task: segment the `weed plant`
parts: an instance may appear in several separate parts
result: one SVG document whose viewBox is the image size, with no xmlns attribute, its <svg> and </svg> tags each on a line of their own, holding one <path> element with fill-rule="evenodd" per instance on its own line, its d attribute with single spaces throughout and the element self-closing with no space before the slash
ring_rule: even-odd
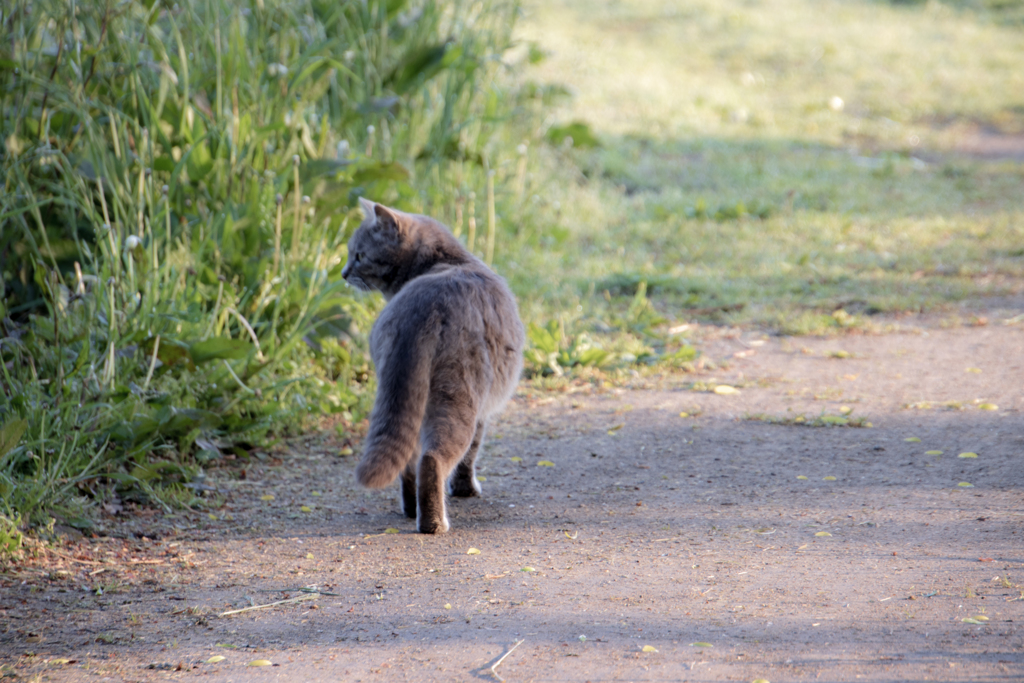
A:
<svg viewBox="0 0 1024 683">
<path fill-rule="evenodd" d="M 509 110 L 495 84 L 497 57 L 508 43 L 515 5 L 501 0 L 463 1 L 179 0 L 173 3 L 149 0 L 13 0 L 0 8 L 0 172 L 4 188 L 0 202 L 0 514 L 37 524 L 50 515 L 87 527 L 90 506 L 120 497 L 171 506 L 203 504 L 187 485 L 201 467 L 215 465 L 222 456 L 259 457 L 258 448 L 327 414 L 345 430 L 363 419 L 373 390 L 364 337 L 381 299 L 352 296 L 340 278 L 347 238 L 361 217 L 352 208 L 361 194 L 414 211 L 426 209 L 451 217 L 494 215 L 494 184 L 511 176 L 491 174 L 498 133 Z M 491 218 L 479 244 L 493 259 L 496 219 Z"/>
</svg>

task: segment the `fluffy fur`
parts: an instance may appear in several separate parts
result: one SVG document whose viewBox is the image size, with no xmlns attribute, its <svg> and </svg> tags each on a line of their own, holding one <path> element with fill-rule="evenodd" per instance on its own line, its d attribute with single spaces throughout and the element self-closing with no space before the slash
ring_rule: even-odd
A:
<svg viewBox="0 0 1024 683">
<path fill-rule="evenodd" d="M 360 199 L 366 217 L 349 242 L 349 257 L 342 274 L 348 283 L 361 289 L 381 291 L 388 302 L 371 331 L 370 346 L 378 377 L 378 392 L 356 478 L 369 488 L 384 488 L 401 475 L 402 504 L 405 515 L 416 518 L 419 532 L 436 533 L 450 529 L 445 507 L 445 484 L 453 496 L 474 496 L 480 493 L 474 465 L 489 417 L 499 411 L 513 394 L 520 375 L 525 337 L 514 297 L 503 280 L 466 250 L 442 224 L 426 216 L 409 214 Z"/>
</svg>

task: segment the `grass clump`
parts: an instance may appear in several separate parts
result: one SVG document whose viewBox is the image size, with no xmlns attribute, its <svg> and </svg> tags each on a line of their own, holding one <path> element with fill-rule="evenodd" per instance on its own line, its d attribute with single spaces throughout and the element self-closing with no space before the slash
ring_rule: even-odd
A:
<svg viewBox="0 0 1024 683">
<path fill-rule="evenodd" d="M 582 307 L 578 307 L 577 315 L 563 315 L 542 326 L 532 322 L 528 324 L 525 366 L 527 376 L 560 376 L 574 368 L 617 369 L 648 365 L 691 369 L 690 363 L 698 357 L 698 351 L 686 339 L 678 338 L 665 328 L 666 321 L 657 311 L 647 295 L 647 282 L 641 281 L 637 285 L 629 307 L 623 311 L 605 310 L 600 315 L 587 318 L 581 315 Z"/>
<path fill-rule="evenodd" d="M 451 212 L 450 181 L 439 165 L 458 166 L 465 187 L 484 187 L 485 146 L 501 123 L 503 107 L 492 86 L 495 57 L 507 45 L 513 5 L 501 2 L 292 2 L 288 0 L 145 2 L 16 0 L 0 10 L 0 120 L 2 195 L 0 207 L 0 512 L 36 524 L 51 514 L 83 524 L 97 503 L 117 498 L 172 506 L 204 504 L 186 483 L 227 454 L 255 458 L 274 441 L 328 414 L 344 431 L 365 418 L 373 386 L 364 338 L 381 299 L 351 296 L 340 277 L 347 238 L 361 217 L 352 209 L 361 194 L 416 211 L 425 207 Z"/>
<path fill-rule="evenodd" d="M 22 547 L 24 540 L 24 535 L 20 528 L 20 517 L 10 518 L 5 515 L 0 514 L 0 560 L 17 557 Z"/>
</svg>

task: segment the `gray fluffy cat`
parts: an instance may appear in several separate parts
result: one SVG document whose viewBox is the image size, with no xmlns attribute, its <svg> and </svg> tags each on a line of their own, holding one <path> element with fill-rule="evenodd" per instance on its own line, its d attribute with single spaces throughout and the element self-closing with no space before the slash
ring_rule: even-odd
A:
<svg viewBox="0 0 1024 683">
<path fill-rule="evenodd" d="M 404 213 L 360 198 L 365 218 L 348 243 L 348 260 L 342 273 L 347 282 L 361 290 L 379 290 L 388 302 L 374 326 L 370 338 L 371 353 L 378 375 L 378 390 L 362 458 L 355 472 L 360 483 L 371 488 L 385 488 L 401 473 L 402 507 L 407 517 L 415 517 L 420 533 L 438 533 L 450 529 L 445 507 L 445 483 L 453 496 L 466 497 L 480 495 L 474 465 L 489 417 L 499 411 L 514 392 L 521 372 L 525 337 L 514 297 L 504 281 L 462 246 L 443 225 L 429 217 Z"/>
</svg>

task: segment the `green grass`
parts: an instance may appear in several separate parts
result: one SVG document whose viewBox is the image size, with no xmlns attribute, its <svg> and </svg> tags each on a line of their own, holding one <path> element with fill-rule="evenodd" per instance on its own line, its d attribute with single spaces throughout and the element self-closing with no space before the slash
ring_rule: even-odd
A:
<svg viewBox="0 0 1024 683">
<path fill-rule="evenodd" d="M 288 0 L 149 2 L 21 0 L 4 7 L 0 27 L 0 179 L 0 371 L 0 515 L 38 525 L 51 515 L 86 526 L 100 502 L 119 500 L 172 507 L 214 505 L 185 486 L 205 467 L 219 466 L 225 453 L 252 459 L 273 442 L 329 419 L 346 433 L 365 418 L 374 388 L 364 338 L 382 300 L 352 295 L 340 277 L 348 237 L 361 218 L 354 206 L 360 194 L 410 209 L 454 207 L 454 179 L 469 190 L 485 188 L 491 139 L 507 114 L 494 82 L 496 55 L 508 41 L 513 4 L 504 2 L 329 2 Z"/>
<path fill-rule="evenodd" d="M 572 92 L 557 100 L 544 125 L 580 124 L 598 144 L 579 149 L 548 146 L 532 187 L 540 216 L 510 275 L 530 317 L 570 315 L 585 329 L 628 306 L 638 284 L 645 281 L 656 309 L 669 321 L 701 316 L 724 322 L 762 325 L 783 333 L 828 333 L 869 324 L 872 314 L 939 309 L 988 296 L 1020 293 L 1024 279 L 1024 159 L 1010 156 L 992 161 L 958 153 L 980 135 L 1016 135 L 1024 131 L 1024 40 L 1014 8 L 982 3 L 789 2 L 772 3 L 575 2 L 529 3 L 517 35 L 530 48 L 523 76 L 548 92 Z"/>
</svg>

